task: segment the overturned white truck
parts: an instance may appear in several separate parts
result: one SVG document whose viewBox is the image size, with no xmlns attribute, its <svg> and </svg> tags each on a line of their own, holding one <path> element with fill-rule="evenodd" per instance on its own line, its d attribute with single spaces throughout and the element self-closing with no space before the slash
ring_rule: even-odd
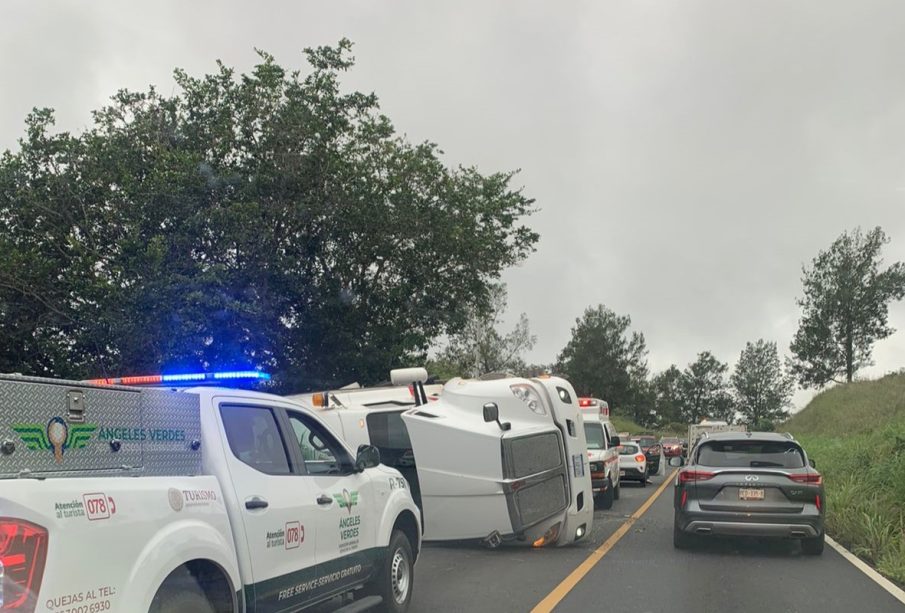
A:
<svg viewBox="0 0 905 613">
<path fill-rule="evenodd" d="M 372 444 L 380 450 L 382 462 L 403 472 L 423 513 L 425 540 L 457 540 L 480 539 L 492 547 L 507 541 L 520 541 L 536 546 L 567 545 L 588 535 L 593 519 L 593 499 L 583 423 L 576 394 L 568 381 L 556 377 L 529 379 L 499 376 L 482 379 L 454 379 L 441 386 L 424 386 L 428 373 L 423 369 L 404 369 L 391 372 L 393 386 L 342 390 L 292 396 L 294 400 L 312 405 L 351 445 Z"/>
</svg>

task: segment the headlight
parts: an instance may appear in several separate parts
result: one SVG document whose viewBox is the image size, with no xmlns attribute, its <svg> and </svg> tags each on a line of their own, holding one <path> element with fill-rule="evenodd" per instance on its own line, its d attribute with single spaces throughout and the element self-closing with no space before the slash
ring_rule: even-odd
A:
<svg viewBox="0 0 905 613">
<path fill-rule="evenodd" d="M 530 385 L 524 384 L 515 384 L 510 386 L 512 393 L 520 400 L 527 405 L 530 410 L 539 415 L 546 415 L 547 413 L 541 399 L 537 393 Z"/>
</svg>

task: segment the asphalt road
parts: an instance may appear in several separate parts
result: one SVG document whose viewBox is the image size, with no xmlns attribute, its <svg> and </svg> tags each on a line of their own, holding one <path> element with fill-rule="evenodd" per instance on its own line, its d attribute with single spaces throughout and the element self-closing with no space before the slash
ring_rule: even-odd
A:
<svg viewBox="0 0 905 613">
<path fill-rule="evenodd" d="M 646 512 L 584 578 L 559 602 L 556 612 L 626 610 L 633 613 L 660 612 L 824 612 L 903 613 L 905 607 L 828 546 L 822 557 L 803 556 L 796 541 L 711 540 L 690 551 L 676 551 L 672 545 L 671 484 Z M 624 483 L 621 498 L 609 511 L 597 510 L 590 538 L 572 547 L 536 550 L 510 545 L 493 550 L 470 544 L 443 545 L 426 544 L 417 565 L 415 592 L 411 610 L 415 613 L 531 611 L 650 497 L 665 478 L 657 475 L 647 487 Z"/>
</svg>

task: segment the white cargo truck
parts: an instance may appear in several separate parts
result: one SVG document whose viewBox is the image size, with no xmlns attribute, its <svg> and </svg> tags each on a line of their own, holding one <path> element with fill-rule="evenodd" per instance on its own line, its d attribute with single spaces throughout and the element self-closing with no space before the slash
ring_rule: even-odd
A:
<svg viewBox="0 0 905 613">
<path fill-rule="evenodd" d="M 0 611 L 71 613 L 127 612 L 182 613 L 298 611 L 332 598 L 349 612 L 380 603 L 384 611 L 406 611 L 411 598 L 422 532 L 420 514 L 400 473 L 379 464 L 378 451 L 370 446 L 356 456 L 315 412 L 279 396 L 204 385 L 229 382 L 236 373 L 201 374 L 100 380 L 90 383 L 0 375 Z M 200 386 L 189 389 L 149 389 L 120 384 L 154 383 L 172 385 L 187 381 Z"/>
<path fill-rule="evenodd" d="M 727 421 L 717 420 L 703 419 L 699 424 L 690 424 L 688 434 L 688 442 L 689 450 L 691 450 L 701 437 L 706 434 L 708 435 L 720 432 L 746 432 L 747 428 L 744 424 L 730 425 Z"/>
<path fill-rule="evenodd" d="M 554 377 L 531 379 L 495 376 L 485 380 L 454 379 L 441 386 L 423 386 L 428 374 L 423 368 L 392 371 L 393 387 L 346 390 L 290 397 L 304 403 L 318 404 L 319 415 L 345 437 L 350 446 L 372 444 L 380 450 L 382 459 L 405 474 L 424 515 L 425 540 L 457 540 L 480 539 L 492 547 L 507 541 L 519 541 L 538 546 L 570 544 L 588 534 L 593 520 L 593 499 L 584 427 L 575 392 L 566 380 Z"/>
</svg>

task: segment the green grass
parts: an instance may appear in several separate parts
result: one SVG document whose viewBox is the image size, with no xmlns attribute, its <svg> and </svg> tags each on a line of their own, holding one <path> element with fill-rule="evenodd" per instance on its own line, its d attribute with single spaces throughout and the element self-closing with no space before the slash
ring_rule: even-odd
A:
<svg viewBox="0 0 905 613">
<path fill-rule="evenodd" d="M 687 426 L 678 426 L 672 423 L 670 427 L 659 429 L 643 427 L 627 417 L 619 415 L 611 414 L 610 420 L 616 428 L 617 432 L 627 432 L 632 435 L 643 433 L 650 433 L 658 437 L 664 436 L 681 438 L 687 435 Z"/>
<path fill-rule="evenodd" d="M 823 475 L 827 492 L 827 532 L 860 557 L 873 564 L 880 572 L 901 585 L 905 585 L 905 375 L 896 374 L 874 381 L 864 381 L 835 387 L 816 396 L 806 408 L 783 424 L 780 429 L 792 432 L 803 444 Z"/>
<path fill-rule="evenodd" d="M 617 415 L 611 415 L 610 419 L 618 432 L 628 432 L 632 435 L 643 432 L 649 432 L 652 430 L 646 429 L 633 421 L 629 418 Z"/>
</svg>

